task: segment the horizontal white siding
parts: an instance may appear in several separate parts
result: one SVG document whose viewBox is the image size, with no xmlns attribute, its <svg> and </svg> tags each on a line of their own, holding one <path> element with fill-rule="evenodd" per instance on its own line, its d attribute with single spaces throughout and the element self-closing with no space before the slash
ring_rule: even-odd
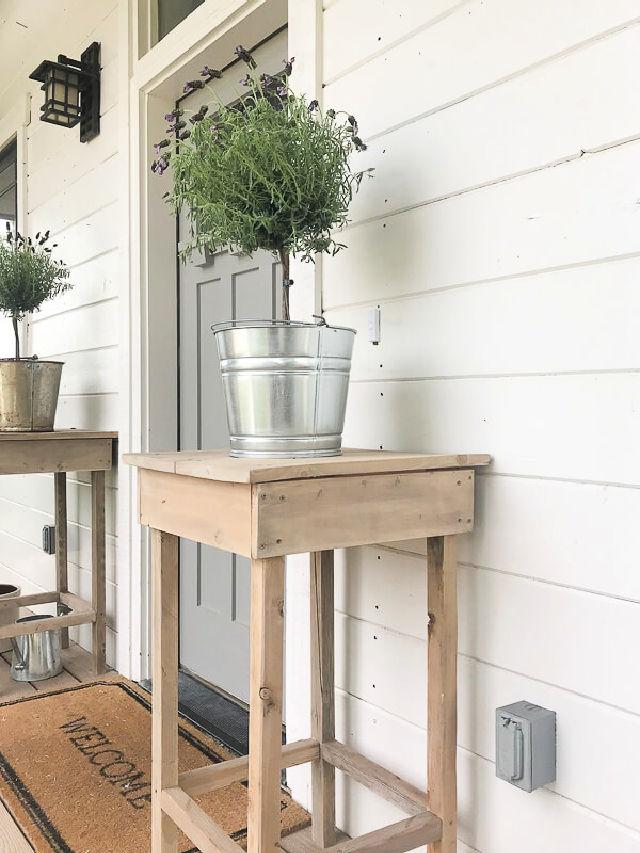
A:
<svg viewBox="0 0 640 853">
<path fill-rule="evenodd" d="M 42 358 L 56 358 L 65 362 L 56 426 L 115 430 L 118 425 L 118 374 L 119 368 L 118 307 L 124 283 L 121 279 L 120 213 L 121 154 L 118 150 L 118 108 L 120 65 L 126 61 L 126 45 L 119 44 L 117 0 L 93 5 L 74 0 L 66 4 L 63 16 L 55 3 L 38 4 L 38 8 L 7 10 L 6 38 L 14 18 L 29 26 L 29 38 L 21 45 L 21 33 L 14 34 L 15 50 L 9 40 L 0 56 L 0 112 L 5 112 L 31 92 L 31 120 L 27 130 L 26 162 L 27 178 L 26 213 L 29 234 L 49 229 L 58 247 L 56 253 L 70 266 L 72 290 L 42 306 L 42 310 L 31 317 L 28 326 L 28 349 Z M 19 584 L 26 593 L 54 587 L 54 558 L 41 552 L 41 526 L 52 523 L 53 485 L 51 476 L 0 477 L 0 579 Z M 38 121 L 42 95 L 38 84 L 28 81 L 28 74 L 42 59 L 62 52 L 77 57 L 93 39 L 101 43 L 101 133 L 94 141 L 80 144 L 79 129 L 65 130 Z M 91 509 L 88 475 L 68 477 L 69 545 L 69 569 L 71 589 L 91 598 Z M 129 578 L 116 576 L 117 471 L 107 477 L 107 556 L 108 662 L 115 663 L 117 585 L 126 585 Z M 90 647 L 90 630 L 84 626 L 71 633 Z"/>
<path fill-rule="evenodd" d="M 376 169 L 352 205 L 352 223 L 339 237 L 349 247 L 323 263 L 323 307 L 329 321 L 358 329 L 344 441 L 348 445 L 400 450 L 490 452 L 495 462 L 477 477 L 477 530 L 460 540 L 459 775 L 460 851 L 490 853 L 640 852 L 640 815 L 636 767 L 640 756 L 640 678 L 635 658 L 640 641 L 639 572 L 640 453 L 636 449 L 640 422 L 640 8 L 636 2 L 535 3 L 494 0 L 455 2 L 327 0 L 323 17 L 323 103 L 354 113 L 369 147 L 357 164 Z M 425 642 L 427 617 L 424 542 L 341 552 L 336 565 L 338 736 L 416 784 L 425 786 Z M 521 699 L 540 703 L 558 713 L 558 774 L 556 783 L 530 796 L 495 778 L 494 715 L 496 706 Z M 341 824 L 354 835 L 398 818 L 398 814 L 354 785 L 346 792 L 340 779 L 338 805 Z M 286 721 L 293 737 L 304 736 L 308 704 L 292 699 Z M 381 308 L 381 345 L 367 342 L 368 310 Z M 305 797 L 308 778 L 298 769 L 290 776 L 295 790 Z M 296 577 L 289 590 L 303 597 L 303 582 Z M 296 618 L 295 633 L 308 628 Z"/>
</svg>

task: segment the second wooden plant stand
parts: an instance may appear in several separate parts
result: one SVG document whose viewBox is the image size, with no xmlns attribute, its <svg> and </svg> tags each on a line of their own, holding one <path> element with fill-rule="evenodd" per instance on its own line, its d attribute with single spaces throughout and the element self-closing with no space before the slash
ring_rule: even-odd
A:
<svg viewBox="0 0 640 853">
<path fill-rule="evenodd" d="M 154 639 L 152 853 L 176 853 L 178 828 L 204 853 L 240 853 L 241 849 L 194 801 L 193 796 L 249 778 L 248 853 L 332 851 L 336 853 L 400 853 L 428 843 L 433 853 L 456 853 L 457 650 L 457 568 L 454 537 L 471 529 L 474 521 L 474 467 L 489 463 L 489 456 L 418 455 L 346 450 L 341 457 L 312 460 L 271 460 L 231 459 L 226 452 L 131 455 L 124 460 L 140 467 L 140 521 L 152 528 Z M 422 791 L 336 740 L 334 709 L 334 626 L 333 549 L 419 538 L 427 538 L 428 612 L 428 792 Z M 178 768 L 178 536 L 251 557 L 251 632 L 250 755 L 179 774 Z M 285 554 L 311 552 L 311 738 L 282 746 Z M 399 807 L 409 816 L 394 825 L 352 840 L 338 841 L 335 823 L 335 773 L 336 767 Z M 312 769 L 312 829 L 280 838 L 281 769 L 310 762 Z"/>
<path fill-rule="evenodd" d="M 54 494 L 56 591 L 28 594 L 0 602 L 0 610 L 46 604 L 57 604 L 57 615 L 31 622 L 0 625 L 0 640 L 37 633 L 56 628 L 62 629 L 62 648 L 69 648 L 68 627 L 91 623 L 93 636 L 93 658 L 96 675 L 106 672 L 106 578 L 105 555 L 105 472 L 112 467 L 113 447 L 118 433 L 110 432 L 93 432 L 69 429 L 49 432 L 0 432 L 0 474 L 21 474 L 54 473 Z M 72 471 L 90 471 L 92 488 L 92 598 L 90 602 L 68 591 L 66 473 Z"/>
</svg>

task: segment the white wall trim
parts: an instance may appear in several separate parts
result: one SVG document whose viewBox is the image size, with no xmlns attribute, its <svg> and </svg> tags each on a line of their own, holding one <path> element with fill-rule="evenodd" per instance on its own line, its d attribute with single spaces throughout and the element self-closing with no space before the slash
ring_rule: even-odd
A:
<svg viewBox="0 0 640 853">
<path fill-rule="evenodd" d="M 131 287 L 128 292 L 122 293 L 119 303 L 119 327 L 120 351 L 119 375 L 118 456 L 117 552 L 116 557 L 117 575 L 121 579 L 117 586 L 117 630 L 116 669 L 136 681 L 140 676 L 140 625 L 134 609 L 138 601 L 136 572 L 134 568 L 139 561 L 133 557 L 137 554 L 138 525 L 134 523 L 133 507 L 137 505 L 131 468 L 122 463 L 122 454 L 131 450 L 131 399 L 128 391 L 131 379 Z M 120 256 L 119 267 L 122 282 L 129 282 L 131 273 L 130 208 L 131 191 L 129 122 L 130 116 L 129 101 L 133 43 L 133 3 L 129 0 L 120 0 L 118 7 L 118 42 L 122 52 L 119 58 L 118 93 L 118 155 L 121 159 L 119 172 L 119 250 Z"/>
</svg>

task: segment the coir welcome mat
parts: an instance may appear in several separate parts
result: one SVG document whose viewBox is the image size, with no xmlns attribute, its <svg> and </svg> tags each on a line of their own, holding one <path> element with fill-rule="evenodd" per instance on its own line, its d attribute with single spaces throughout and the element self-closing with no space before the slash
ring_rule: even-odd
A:
<svg viewBox="0 0 640 853">
<path fill-rule="evenodd" d="M 144 853 L 150 849 L 151 755 L 151 717 L 149 699 L 128 683 L 116 682 L 91 684 L 0 705 L 0 797 L 37 853 Z M 245 847 L 246 837 L 247 786 L 239 782 L 196 798 L 200 806 L 236 841 Z M 234 757 L 222 745 L 182 719 L 179 730 L 179 768 L 181 772 Z M 308 825 L 307 813 L 283 792 L 281 814 L 284 834 Z M 193 846 L 183 835 L 178 846 L 179 853 L 194 852 Z"/>
</svg>

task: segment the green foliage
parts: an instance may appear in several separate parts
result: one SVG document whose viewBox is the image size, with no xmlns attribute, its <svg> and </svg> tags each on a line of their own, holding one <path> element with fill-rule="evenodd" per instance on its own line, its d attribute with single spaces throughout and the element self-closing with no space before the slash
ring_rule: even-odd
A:
<svg viewBox="0 0 640 853">
<path fill-rule="evenodd" d="M 45 300 L 52 298 L 70 287 L 67 281 L 69 272 L 63 263 L 52 258 L 52 250 L 58 244 L 48 247 L 49 231 L 42 235 L 38 233 L 34 239 L 23 237 L 18 233 L 14 236 L 8 223 L 6 238 L 0 245 L 0 311 L 12 318 L 16 335 L 16 357 L 19 357 L 17 333 L 17 322 L 31 312 L 36 311 Z"/>
<path fill-rule="evenodd" d="M 188 119 L 181 108 L 167 115 L 169 137 L 156 144 L 158 156 L 151 169 L 160 175 L 170 166 L 174 179 L 173 190 L 165 196 L 177 211 L 186 204 L 193 224 L 191 243 L 185 248 L 185 255 L 196 248 L 216 252 L 230 245 L 247 255 L 264 248 L 283 259 L 285 286 L 288 282 L 288 255 L 312 261 L 315 252 L 336 252 L 343 246 L 334 239 L 334 232 L 347 222 L 349 206 L 365 172 L 352 170 L 351 153 L 367 148 L 359 138 L 355 117 L 332 110 L 321 111 L 316 103 L 293 93 L 286 82 L 293 60 L 286 62 L 283 76 L 258 75 L 253 57 L 240 46 L 235 53 L 248 65 L 248 73 L 242 82 L 246 89 L 237 102 L 228 106 L 217 100 L 210 82 L 221 75 L 205 66 L 202 79 L 185 84 L 185 93 L 206 87 L 213 91 L 213 105 L 205 106 Z"/>
</svg>

